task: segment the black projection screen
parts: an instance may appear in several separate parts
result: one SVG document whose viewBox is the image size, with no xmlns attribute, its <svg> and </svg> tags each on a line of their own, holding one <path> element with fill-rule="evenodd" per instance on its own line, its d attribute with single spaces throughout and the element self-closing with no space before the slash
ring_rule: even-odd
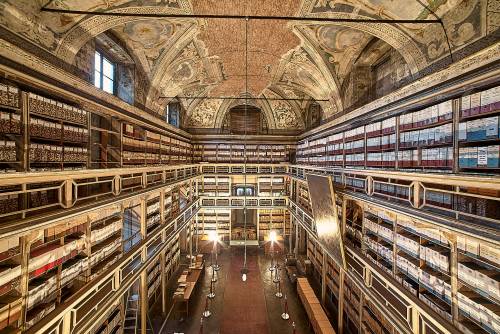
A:
<svg viewBox="0 0 500 334">
<path fill-rule="evenodd" d="M 315 221 L 318 241 L 333 255 L 333 260 L 341 267 L 346 269 L 343 242 L 342 237 L 341 224 L 338 217 L 337 207 L 335 201 L 335 195 L 331 178 L 332 177 L 307 174 L 307 178 L 309 194 L 311 201 L 313 217 Z"/>
</svg>

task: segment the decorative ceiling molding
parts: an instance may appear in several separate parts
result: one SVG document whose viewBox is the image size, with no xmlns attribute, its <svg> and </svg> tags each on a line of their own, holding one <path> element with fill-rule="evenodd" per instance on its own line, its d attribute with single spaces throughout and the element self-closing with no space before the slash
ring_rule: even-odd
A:
<svg viewBox="0 0 500 334">
<path fill-rule="evenodd" d="M 417 74 L 421 69 L 425 68 L 428 64 L 425 57 L 413 39 L 412 39 L 395 26 L 381 23 L 372 23 L 368 24 L 352 22 L 343 22 L 341 23 L 334 23 L 330 25 L 342 26 L 352 28 L 367 33 L 384 41 L 390 45 L 402 55 L 409 67 L 412 74 Z M 359 18 L 363 16 L 341 13 L 324 12 L 326 13 L 318 13 L 310 16 L 318 17 L 341 18 Z M 307 32 L 302 29 L 303 34 L 307 34 Z"/>
<path fill-rule="evenodd" d="M 449 65 L 446 61 L 450 51 L 457 51 L 457 58 L 466 53 L 469 45 L 476 52 L 490 44 L 473 43 L 483 38 L 491 40 L 500 25 L 497 18 L 498 11 L 486 0 L 452 1 L 428 0 L 425 8 L 416 1 L 411 2 L 388 0 L 294 0 L 275 2 L 264 0 L 242 0 L 238 2 L 214 0 L 68 0 L 51 2 L 50 8 L 124 14 L 168 14 L 286 16 L 339 19 L 433 19 L 434 12 L 444 24 L 423 24 L 339 22 L 320 23 L 278 20 L 243 20 L 172 18 L 152 18 L 124 16 L 78 15 L 43 12 L 39 10 L 46 2 L 41 0 L 4 0 L 0 5 L 0 25 L 36 45 L 69 64 L 75 64 L 75 57 L 84 46 L 88 47 L 93 39 L 108 31 L 119 40 L 136 64 L 140 89 L 136 89 L 138 99 L 146 108 L 162 113 L 168 101 L 159 96 L 211 96 L 239 97 L 247 91 L 253 96 L 264 97 L 272 93 L 281 98 L 297 94 L 320 101 L 325 119 L 343 110 L 343 81 L 352 70 L 354 63 L 364 51 L 366 45 L 377 38 L 395 49 L 404 60 L 405 75 L 410 72 L 415 79 Z M 308 103 L 265 101 L 254 101 L 263 112 L 271 129 L 303 126 L 303 110 Z M 187 115 L 184 119 L 187 123 L 197 119 L 204 125 L 220 126 L 227 112 L 237 101 L 223 101 L 217 106 L 199 99 L 181 98 L 181 102 Z M 245 79 L 245 34 L 248 26 L 248 78 Z M 213 110 L 213 121 L 208 122 L 206 117 L 201 114 L 204 109 Z M 298 121 L 282 116 L 290 111 Z M 375 52 L 369 59 L 377 58 Z"/>
<path fill-rule="evenodd" d="M 146 20 L 139 17 L 115 16 L 96 16 L 87 16 L 71 28 L 63 37 L 59 43 L 56 52 L 57 56 L 68 63 L 72 63 L 76 54 L 81 47 L 91 39 L 100 34 L 115 27 L 123 25 L 132 22 Z M 154 13 L 177 14 L 186 13 L 186 8 L 181 8 L 152 6 L 150 7 L 142 6 L 140 7 L 132 7 L 115 9 L 109 10 L 109 12 L 118 13 Z M 189 3 L 185 0 L 183 0 L 182 3 Z M 186 20 L 181 20 L 181 22 L 186 22 Z"/>
<path fill-rule="evenodd" d="M 336 110 L 343 110 L 342 100 L 340 92 L 340 84 L 338 78 L 334 76 L 332 72 L 328 67 L 328 65 L 322 57 L 319 51 L 319 47 L 317 43 L 309 36 L 304 31 L 303 27 L 295 26 L 294 29 L 296 34 L 299 35 L 302 41 L 302 46 L 318 69 L 322 75 L 325 80 L 325 82 L 328 86 L 329 94 L 327 98 L 333 101 Z M 318 100 L 321 98 L 317 98 Z"/>
<path fill-rule="evenodd" d="M 304 129 L 304 122 L 301 111 L 297 108 L 297 104 L 290 103 L 292 101 L 276 100 L 267 100 L 268 104 L 270 105 L 276 126 L 277 129 Z M 279 93 L 268 88 L 264 91 L 263 96 L 267 98 L 272 98 L 277 99 L 281 96 Z"/>
</svg>

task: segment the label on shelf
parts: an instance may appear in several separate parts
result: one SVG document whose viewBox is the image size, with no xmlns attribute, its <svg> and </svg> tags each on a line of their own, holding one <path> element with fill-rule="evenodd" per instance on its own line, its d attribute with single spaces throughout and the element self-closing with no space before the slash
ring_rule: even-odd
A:
<svg viewBox="0 0 500 334">
<path fill-rule="evenodd" d="M 488 151 L 487 147 L 478 147 L 478 161 L 477 163 L 479 167 L 487 167 L 488 163 Z"/>
</svg>

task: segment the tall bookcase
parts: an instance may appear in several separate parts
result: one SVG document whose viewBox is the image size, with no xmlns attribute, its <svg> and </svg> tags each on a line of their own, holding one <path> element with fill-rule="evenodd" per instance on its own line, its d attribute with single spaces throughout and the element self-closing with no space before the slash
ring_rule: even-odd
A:
<svg viewBox="0 0 500 334">
<path fill-rule="evenodd" d="M 301 141 L 297 147 L 296 163 L 320 166 L 360 168 L 370 169 L 374 168 L 393 169 L 406 171 L 496 173 L 500 173 L 500 125 L 499 121 L 500 107 L 500 86 L 495 86 L 470 95 L 451 99 L 416 110 L 340 132 Z"/>
</svg>

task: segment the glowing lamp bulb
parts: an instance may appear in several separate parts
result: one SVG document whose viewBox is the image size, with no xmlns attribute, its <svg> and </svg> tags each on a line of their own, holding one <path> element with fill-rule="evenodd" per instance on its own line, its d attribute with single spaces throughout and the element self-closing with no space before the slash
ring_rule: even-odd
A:
<svg viewBox="0 0 500 334">
<path fill-rule="evenodd" d="M 210 231 L 208 236 L 210 241 L 216 241 L 217 239 L 217 235 L 215 231 Z"/>
<path fill-rule="evenodd" d="M 242 281 L 245 282 L 246 282 L 247 278 L 247 277 L 246 273 L 243 273 L 242 276 Z"/>
<path fill-rule="evenodd" d="M 277 236 L 275 231 L 271 231 L 269 237 L 269 238 L 271 242 L 275 242 L 277 240 Z"/>
</svg>

